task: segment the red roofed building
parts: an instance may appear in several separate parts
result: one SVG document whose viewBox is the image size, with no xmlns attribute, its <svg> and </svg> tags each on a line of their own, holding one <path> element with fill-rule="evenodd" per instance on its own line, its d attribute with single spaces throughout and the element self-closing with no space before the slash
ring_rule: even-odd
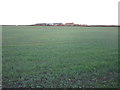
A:
<svg viewBox="0 0 120 90">
<path fill-rule="evenodd" d="M 74 23 L 65 23 L 65 26 L 74 26 Z"/>
</svg>

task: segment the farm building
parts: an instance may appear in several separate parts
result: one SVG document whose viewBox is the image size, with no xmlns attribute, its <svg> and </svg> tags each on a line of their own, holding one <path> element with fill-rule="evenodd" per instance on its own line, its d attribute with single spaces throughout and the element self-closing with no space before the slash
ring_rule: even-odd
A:
<svg viewBox="0 0 120 90">
<path fill-rule="evenodd" d="M 65 26 L 74 26 L 74 23 L 65 23 Z"/>
</svg>

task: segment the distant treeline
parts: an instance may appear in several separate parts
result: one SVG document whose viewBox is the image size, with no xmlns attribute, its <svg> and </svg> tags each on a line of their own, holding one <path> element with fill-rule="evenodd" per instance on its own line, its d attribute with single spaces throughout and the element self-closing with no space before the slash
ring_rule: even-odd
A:
<svg viewBox="0 0 120 90">
<path fill-rule="evenodd" d="M 26 25 L 1 25 L 4 26 L 74 26 L 87 27 L 120 27 L 120 25 L 94 25 L 80 24 L 68 23 L 62 24 L 64 23 L 36 23 L 38 24 Z"/>
<path fill-rule="evenodd" d="M 62 24 L 64 23 L 37 23 L 39 24 L 34 24 L 29 26 L 75 26 L 88 27 L 120 27 L 120 25 L 92 25 L 80 24 L 68 23 Z"/>
</svg>

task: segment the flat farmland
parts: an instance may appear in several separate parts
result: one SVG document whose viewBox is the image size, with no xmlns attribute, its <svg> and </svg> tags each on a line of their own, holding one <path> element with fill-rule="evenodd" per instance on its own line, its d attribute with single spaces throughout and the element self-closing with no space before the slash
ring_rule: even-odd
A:
<svg viewBox="0 0 120 90">
<path fill-rule="evenodd" d="M 118 86 L 118 28 L 116 27 L 82 27 L 48 26 L 3 26 L 2 35 L 2 71 L 3 87 L 11 87 L 16 88 L 20 87 L 43 88 L 117 88 Z"/>
</svg>

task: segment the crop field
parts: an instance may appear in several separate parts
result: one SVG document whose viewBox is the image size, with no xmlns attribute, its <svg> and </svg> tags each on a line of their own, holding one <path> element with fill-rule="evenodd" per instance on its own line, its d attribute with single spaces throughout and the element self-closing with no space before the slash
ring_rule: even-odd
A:
<svg viewBox="0 0 120 90">
<path fill-rule="evenodd" d="M 2 35 L 2 71 L 3 87 L 9 87 L 16 88 L 20 87 L 43 88 L 117 88 L 118 86 L 118 28 L 116 27 L 85 27 L 51 26 L 3 26 Z"/>
</svg>

